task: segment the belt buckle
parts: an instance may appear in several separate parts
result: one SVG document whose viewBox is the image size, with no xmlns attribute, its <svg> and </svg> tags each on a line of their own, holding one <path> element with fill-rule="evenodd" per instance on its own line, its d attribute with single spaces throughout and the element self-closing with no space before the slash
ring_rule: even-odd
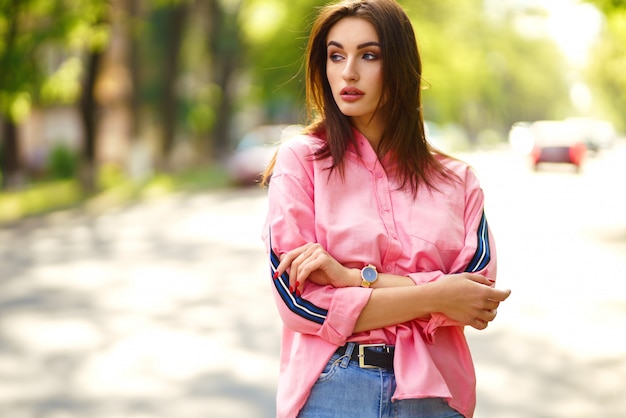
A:
<svg viewBox="0 0 626 418">
<path fill-rule="evenodd" d="M 359 348 L 358 359 L 359 357 L 359 367 L 368 369 L 375 368 L 380 368 L 379 366 L 369 365 L 365 364 L 365 351 L 364 353 L 365 348 L 376 347 L 386 347 L 386 344 L 360 344 L 358 348 Z"/>
</svg>

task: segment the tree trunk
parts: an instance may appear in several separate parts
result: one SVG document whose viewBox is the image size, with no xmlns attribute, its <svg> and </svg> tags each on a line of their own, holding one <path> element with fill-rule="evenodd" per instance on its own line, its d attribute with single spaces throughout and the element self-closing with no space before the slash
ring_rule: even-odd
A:
<svg viewBox="0 0 626 418">
<path fill-rule="evenodd" d="M 140 17 L 140 13 L 138 0 L 128 0 L 128 37 L 129 41 L 128 66 L 131 78 L 132 86 L 130 97 L 131 120 L 130 133 L 130 140 L 135 141 L 140 137 L 142 121 L 141 116 L 141 105 L 140 48 L 137 33 L 137 23 Z"/>
<path fill-rule="evenodd" d="M 184 27 L 187 14 L 187 7 L 186 3 L 181 3 L 169 9 L 167 30 L 168 36 L 165 52 L 163 87 L 163 94 L 161 110 L 162 125 L 163 129 L 161 156 L 161 168 L 167 168 L 167 162 L 173 148 L 176 132 L 177 110 L 177 104 L 176 84 L 179 67 L 179 55 Z"/>
<path fill-rule="evenodd" d="M 239 32 L 238 17 L 241 1 L 230 11 L 226 11 L 218 0 L 211 0 L 209 4 L 209 44 L 213 65 L 212 71 L 214 83 L 220 87 L 221 93 L 216 112 L 216 124 L 213 130 L 213 140 L 210 145 L 209 153 L 220 159 L 226 156 L 230 150 L 231 138 L 231 127 L 230 122 L 232 118 L 233 106 L 235 100 L 234 83 L 237 69 L 242 52 L 241 38 Z"/>
<path fill-rule="evenodd" d="M 99 107 L 96 101 L 95 94 L 95 86 L 99 70 L 100 63 L 102 56 L 102 52 L 98 51 L 91 51 L 88 57 L 86 77 L 84 83 L 82 96 L 80 102 L 80 110 L 84 133 L 84 140 L 82 156 L 82 164 L 80 176 L 80 181 L 85 191 L 92 192 L 96 190 L 96 167 L 95 163 L 96 159 L 96 147 L 97 125 Z"/>
<path fill-rule="evenodd" d="M 18 133 L 16 123 L 6 109 L 4 110 L 8 112 L 4 115 L 3 132 L 3 140 L 0 144 L 0 171 L 2 175 L 2 188 L 5 189 L 19 186 L 23 180 L 20 174 L 21 166 L 19 156 L 19 150 Z M 0 53 L 0 90 L 6 87 L 10 87 L 13 82 L 11 75 L 11 71 L 4 70 L 11 68 L 11 58 L 13 53 L 18 32 L 18 19 L 9 19 L 9 26 L 4 35 L 4 49 Z M 6 7 L 7 16 L 19 16 L 19 1 L 11 1 Z"/>
<path fill-rule="evenodd" d="M 21 178 L 19 156 L 19 145 L 16 124 L 9 118 L 5 118 L 3 125 L 3 136 L 2 146 L 0 150 L 0 158 L 1 156 L 0 166 L 2 174 L 2 189 L 9 189 L 18 187 L 23 184 L 23 179 Z"/>
</svg>

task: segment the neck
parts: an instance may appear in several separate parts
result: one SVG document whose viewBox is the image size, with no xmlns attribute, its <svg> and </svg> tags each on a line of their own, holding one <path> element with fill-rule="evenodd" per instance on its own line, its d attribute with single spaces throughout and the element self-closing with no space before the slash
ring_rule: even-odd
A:
<svg viewBox="0 0 626 418">
<path fill-rule="evenodd" d="M 372 117 L 352 117 L 351 122 L 354 128 L 358 130 L 368 141 L 371 145 L 374 150 L 377 150 L 379 144 L 384 130 L 384 125 L 378 116 Z"/>
</svg>

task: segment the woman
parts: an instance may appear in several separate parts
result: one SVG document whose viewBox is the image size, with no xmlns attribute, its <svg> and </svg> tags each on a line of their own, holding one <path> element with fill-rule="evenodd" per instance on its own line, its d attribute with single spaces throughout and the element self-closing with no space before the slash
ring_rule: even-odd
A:
<svg viewBox="0 0 626 418">
<path fill-rule="evenodd" d="M 281 366 L 277 398 L 278 417 L 455 417 L 472 417 L 475 404 L 475 374 L 463 330 L 466 325 L 483 330 L 495 317 L 497 307 L 511 292 L 494 289 L 496 269 L 494 245 L 483 211 L 483 192 L 468 166 L 433 149 L 426 141 L 420 100 L 421 64 L 411 23 L 395 0 L 350 0 L 322 8 L 313 26 L 307 50 L 307 103 L 314 118 L 305 133 L 283 143 L 264 177 L 269 183 L 269 208 L 264 236 L 270 257 L 276 303 L 283 322 Z"/>
</svg>

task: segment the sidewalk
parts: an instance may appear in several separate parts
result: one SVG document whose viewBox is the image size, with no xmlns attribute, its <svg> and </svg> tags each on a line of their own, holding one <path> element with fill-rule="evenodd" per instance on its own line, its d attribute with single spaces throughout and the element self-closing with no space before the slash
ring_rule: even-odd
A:
<svg viewBox="0 0 626 418">
<path fill-rule="evenodd" d="M 277 318 L 268 285 L 260 279 L 266 272 L 265 254 L 259 238 L 259 218 L 264 202 L 262 192 L 174 196 L 112 212 L 94 219 L 75 212 L 25 221 L 16 227 L 0 229 L 0 418 L 124 418 L 273 417 L 279 339 Z"/>
</svg>

